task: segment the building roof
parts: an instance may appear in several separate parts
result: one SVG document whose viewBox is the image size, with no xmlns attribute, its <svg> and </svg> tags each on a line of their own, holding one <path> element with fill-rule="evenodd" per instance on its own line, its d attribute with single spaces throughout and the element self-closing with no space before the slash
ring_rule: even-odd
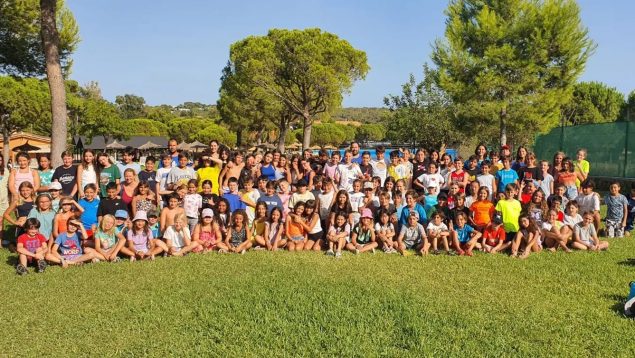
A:
<svg viewBox="0 0 635 358">
<path fill-rule="evenodd" d="M 167 148 L 168 142 L 168 138 L 161 136 L 134 136 L 126 140 L 117 141 L 125 146 L 129 146 L 133 148 L 137 148 L 149 141 L 157 144 L 164 148 Z M 85 149 L 92 149 L 101 150 L 105 149 L 107 145 L 115 141 L 115 138 L 109 138 L 108 142 L 104 142 L 104 137 L 102 136 L 93 137 L 90 143 L 88 138 L 84 136 L 78 137 L 77 136 L 73 138 L 73 142 L 77 143 L 78 138 L 81 138 L 81 140 Z"/>
</svg>

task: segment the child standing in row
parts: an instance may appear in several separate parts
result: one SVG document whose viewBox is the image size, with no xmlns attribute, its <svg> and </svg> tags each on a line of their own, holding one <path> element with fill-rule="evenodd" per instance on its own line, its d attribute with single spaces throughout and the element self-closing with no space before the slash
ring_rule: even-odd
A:
<svg viewBox="0 0 635 358">
<path fill-rule="evenodd" d="M 627 223 L 628 211 L 628 201 L 625 196 L 620 193 L 620 186 L 618 182 L 612 182 L 609 188 L 610 194 L 605 197 L 604 201 L 607 207 L 605 222 L 608 237 L 614 237 L 623 238 L 625 229 Z"/>
</svg>

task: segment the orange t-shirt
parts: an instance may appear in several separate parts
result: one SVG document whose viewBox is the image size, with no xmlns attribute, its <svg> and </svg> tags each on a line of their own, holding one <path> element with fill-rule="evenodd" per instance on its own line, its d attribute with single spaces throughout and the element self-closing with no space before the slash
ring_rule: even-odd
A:
<svg viewBox="0 0 635 358">
<path fill-rule="evenodd" d="M 304 229 L 302 225 L 298 223 L 296 223 L 290 218 L 287 220 L 291 220 L 288 224 L 288 229 L 286 233 L 289 238 L 292 238 L 300 236 L 304 236 Z"/>
<path fill-rule="evenodd" d="M 483 238 L 485 239 L 487 245 L 492 246 L 496 246 L 499 241 L 504 241 L 506 237 L 506 234 L 504 230 L 503 225 L 498 226 L 495 230 L 494 227 L 490 225 L 485 230 L 483 234 Z"/>
<path fill-rule="evenodd" d="M 487 225 L 491 222 L 491 218 L 494 213 L 495 209 L 494 205 L 490 201 L 484 200 L 486 201 L 476 201 L 471 205 L 470 210 L 473 214 L 473 220 L 477 226 L 483 226 Z"/>
</svg>

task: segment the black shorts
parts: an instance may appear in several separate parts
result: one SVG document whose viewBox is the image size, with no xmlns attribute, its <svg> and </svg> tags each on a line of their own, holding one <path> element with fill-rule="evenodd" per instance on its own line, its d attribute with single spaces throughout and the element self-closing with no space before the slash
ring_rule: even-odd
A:
<svg viewBox="0 0 635 358">
<path fill-rule="evenodd" d="M 517 232 L 506 232 L 506 237 L 504 242 L 506 243 L 511 242 L 516 238 L 517 234 Z"/>
<path fill-rule="evenodd" d="M 310 240 L 316 242 L 321 239 L 322 239 L 323 235 L 323 231 L 320 231 L 320 232 L 312 234 L 309 233 L 308 236 L 308 240 Z"/>
</svg>

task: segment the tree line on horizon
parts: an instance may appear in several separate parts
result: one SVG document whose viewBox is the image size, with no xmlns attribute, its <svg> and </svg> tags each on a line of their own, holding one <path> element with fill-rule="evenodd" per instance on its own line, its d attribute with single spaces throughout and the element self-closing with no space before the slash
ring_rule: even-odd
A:
<svg viewBox="0 0 635 358">
<path fill-rule="evenodd" d="M 113 103 L 104 99 L 97 81 L 81 85 L 71 80 L 62 81 L 65 109 L 63 138 L 74 136 L 124 138 L 134 135 L 165 135 L 185 141 L 218 139 L 231 145 L 248 145 L 266 141 L 280 147 L 299 141 L 305 148 L 314 145 L 340 144 L 352 141 L 384 140 L 428 147 L 457 143 L 467 137 L 491 143 L 527 144 L 535 132 L 544 132 L 558 125 L 572 125 L 630 119 L 635 115 L 635 90 L 626 97 L 614 88 L 600 82 L 577 82 L 595 47 L 580 19 L 579 7 L 574 0 L 547 0 L 539 2 L 524 0 L 495 1 L 451 0 L 448 4 L 445 37 L 434 42 L 431 65 L 424 64 L 420 80 L 411 74 L 397 95 L 387 94 L 382 108 L 342 108 L 342 100 L 356 81 L 363 80 L 370 69 L 365 53 L 338 36 L 318 29 L 295 30 L 273 29 L 263 36 L 250 36 L 231 45 L 227 65 L 222 70 L 218 101 L 214 104 L 187 102 L 177 106 L 164 105 L 148 106 L 142 96 L 131 94 L 118 95 Z M 0 55 L 0 128 L 5 139 L 18 129 L 59 136 L 50 101 L 55 97 L 59 108 L 59 94 L 51 95 L 52 87 L 42 80 L 47 68 L 42 33 L 42 5 L 49 0 L 0 0 Z M 59 0 L 55 12 L 60 68 L 67 77 L 72 65 L 72 55 L 79 41 L 79 29 L 72 14 Z"/>
</svg>

